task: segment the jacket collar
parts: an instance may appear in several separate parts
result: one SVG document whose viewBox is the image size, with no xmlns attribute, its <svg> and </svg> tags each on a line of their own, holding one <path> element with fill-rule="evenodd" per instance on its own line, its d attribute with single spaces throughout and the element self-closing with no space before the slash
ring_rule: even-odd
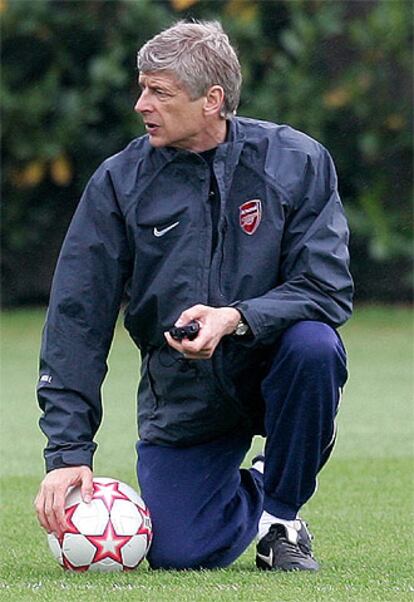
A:
<svg viewBox="0 0 414 602">
<path fill-rule="evenodd" d="M 241 124 L 236 116 L 228 120 L 228 129 L 226 141 L 218 145 L 218 156 L 227 156 L 232 155 L 232 151 L 239 147 L 237 154 L 238 157 L 243 146 L 244 134 L 241 128 Z M 152 154 L 162 156 L 165 162 L 169 162 L 179 157 L 186 157 L 198 154 L 191 151 L 183 150 L 172 147 L 162 147 L 158 149 L 155 149 L 151 147 L 153 152 Z"/>
</svg>

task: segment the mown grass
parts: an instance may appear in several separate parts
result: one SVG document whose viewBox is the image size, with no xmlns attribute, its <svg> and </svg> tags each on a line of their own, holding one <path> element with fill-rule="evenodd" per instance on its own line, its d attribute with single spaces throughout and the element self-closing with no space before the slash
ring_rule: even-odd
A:
<svg viewBox="0 0 414 602">
<path fill-rule="evenodd" d="M 413 546 L 413 442 L 414 438 L 412 316 L 410 309 L 360 308 L 351 322 L 341 330 L 349 353 L 350 378 L 340 413 L 338 444 L 333 458 L 321 474 L 319 491 L 301 513 L 310 522 L 315 538 L 315 552 L 323 567 L 317 575 L 261 573 L 254 568 L 254 546 L 250 547 L 234 565 L 227 570 L 192 572 L 151 572 L 144 566 L 133 573 L 110 575 L 74 575 L 63 572 L 49 554 L 44 535 L 37 524 L 32 505 L 43 470 L 41 451 L 44 441 L 36 425 L 39 415 L 34 396 L 41 325 L 44 313 L 40 310 L 22 310 L 2 313 L 1 412 L 0 435 L 1 482 L 0 599 L 5 600 L 98 600 L 103 597 L 116 600 L 191 602 L 238 600 L 253 602 L 270 601 L 371 601 L 412 600 L 414 592 L 414 580 L 412 576 Z M 111 369 L 105 387 L 105 420 L 98 436 L 99 447 L 95 465 L 95 474 L 116 476 L 135 486 L 135 394 L 138 369 L 138 356 L 122 329 L 118 328 L 110 360 Z M 255 448 L 260 448 L 262 441 L 256 440 Z"/>
</svg>

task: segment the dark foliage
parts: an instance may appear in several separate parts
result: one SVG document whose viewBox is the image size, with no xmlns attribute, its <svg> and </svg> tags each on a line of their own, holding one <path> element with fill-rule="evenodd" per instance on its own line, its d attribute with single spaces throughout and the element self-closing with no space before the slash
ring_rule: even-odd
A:
<svg viewBox="0 0 414 602">
<path fill-rule="evenodd" d="M 359 299 L 405 301 L 411 298 L 410 276 L 412 243 L 411 217 L 412 155 L 412 4 L 404 0 L 355 2 L 314 0 L 212 0 L 130 1 L 72 0 L 2 0 L 2 147 L 3 183 L 2 240 L 3 299 L 6 305 L 47 300 L 51 274 L 64 233 L 87 179 L 102 160 L 121 149 L 132 138 L 142 132 L 138 117 L 131 111 L 137 92 L 135 58 L 137 48 L 156 32 L 178 18 L 219 18 L 240 52 L 245 85 L 239 113 L 290 124 L 319 139 L 333 153 L 340 175 L 341 191 L 352 230 L 352 261 Z"/>
</svg>

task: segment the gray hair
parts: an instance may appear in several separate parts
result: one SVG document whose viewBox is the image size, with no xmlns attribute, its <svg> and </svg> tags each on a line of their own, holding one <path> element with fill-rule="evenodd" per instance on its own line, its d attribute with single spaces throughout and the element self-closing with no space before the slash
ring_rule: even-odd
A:
<svg viewBox="0 0 414 602">
<path fill-rule="evenodd" d="M 223 88 L 225 97 L 220 116 L 227 118 L 235 114 L 239 102 L 242 79 L 240 65 L 236 53 L 222 27 L 218 21 L 206 21 L 190 22 L 180 21 L 152 38 L 139 51 L 137 57 L 138 70 L 143 73 L 167 70 L 174 74 L 193 100 L 205 95 L 210 87 L 214 85 L 219 85 Z"/>
</svg>

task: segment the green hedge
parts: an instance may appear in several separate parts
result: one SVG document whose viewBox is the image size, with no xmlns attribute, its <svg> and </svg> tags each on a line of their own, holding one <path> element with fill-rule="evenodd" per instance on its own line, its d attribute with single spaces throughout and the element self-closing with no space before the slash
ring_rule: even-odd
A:
<svg viewBox="0 0 414 602">
<path fill-rule="evenodd" d="M 220 18 L 239 51 L 243 67 L 244 87 L 239 113 L 294 125 L 322 141 L 334 155 L 340 176 L 341 191 L 352 228 L 352 265 L 359 299 L 406 301 L 411 298 L 410 267 L 411 240 L 412 130 L 412 4 L 403 0 L 368 2 L 326 1 L 237 0 L 105 1 L 2 0 L 0 7 L 2 12 L 3 92 L 2 101 L 3 197 L 2 236 L 3 300 L 8 304 L 46 300 L 58 248 L 85 183 L 100 162 L 143 131 L 132 109 L 137 94 L 135 53 L 145 40 L 177 18 Z"/>
</svg>

